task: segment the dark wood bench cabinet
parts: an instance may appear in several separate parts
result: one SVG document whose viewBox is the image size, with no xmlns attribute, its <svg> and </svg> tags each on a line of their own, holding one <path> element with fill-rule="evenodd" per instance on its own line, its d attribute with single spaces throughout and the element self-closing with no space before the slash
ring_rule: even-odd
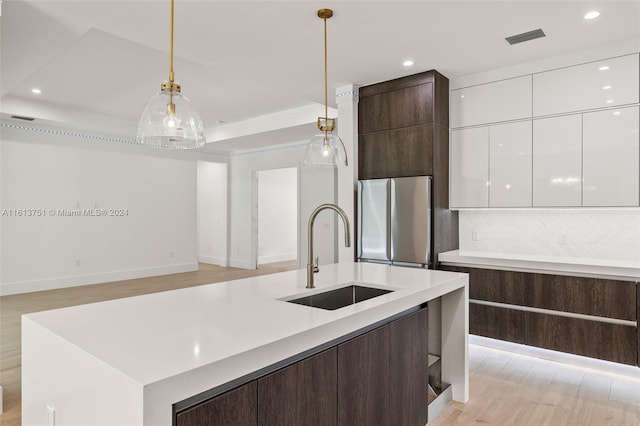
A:
<svg viewBox="0 0 640 426">
<path fill-rule="evenodd" d="M 220 394 L 207 399 L 178 412 L 175 417 L 177 426 L 213 425 L 318 426 L 386 426 L 391 425 L 422 426 L 427 423 L 428 343 L 428 309 L 423 308 L 344 341 L 338 342 L 332 347 Z"/>
<path fill-rule="evenodd" d="M 446 270 L 469 273 L 470 315 L 469 329 L 472 334 L 632 365 L 640 365 L 638 357 L 640 350 L 640 332 L 638 328 L 638 316 L 640 312 L 640 295 L 636 283 L 632 282 L 604 279 L 451 266 L 440 267 Z"/>
</svg>

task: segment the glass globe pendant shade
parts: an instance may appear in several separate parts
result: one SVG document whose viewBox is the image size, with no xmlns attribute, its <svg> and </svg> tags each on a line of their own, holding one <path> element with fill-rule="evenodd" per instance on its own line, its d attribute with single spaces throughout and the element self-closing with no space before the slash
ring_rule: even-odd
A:
<svg viewBox="0 0 640 426">
<path fill-rule="evenodd" d="M 156 147 L 174 149 L 192 149 L 199 148 L 205 145 L 204 126 L 199 114 L 191 105 L 190 101 L 180 93 L 179 86 L 163 87 L 163 90 L 152 97 L 143 109 L 137 131 L 137 142 Z"/>
<path fill-rule="evenodd" d="M 347 167 L 347 160 L 346 151 L 342 140 L 332 132 L 323 132 L 312 137 L 307 147 L 303 164 L 308 165 L 326 167 Z"/>
</svg>

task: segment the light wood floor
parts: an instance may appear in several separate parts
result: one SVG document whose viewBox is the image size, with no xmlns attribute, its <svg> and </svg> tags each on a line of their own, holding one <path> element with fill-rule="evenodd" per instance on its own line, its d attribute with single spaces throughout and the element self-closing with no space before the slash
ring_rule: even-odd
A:
<svg viewBox="0 0 640 426">
<path fill-rule="evenodd" d="M 470 401 L 465 405 L 453 401 L 431 425 L 440 426 L 481 424 L 490 425 L 616 425 L 640 425 L 640 380 L 615 375 L 475 345 L 470 345 Z M 195 272 L 10 296 L 0 297 L 1 322 L 0 337 L 0 382 L 4 388 L 4 414 L 0 415 L 0 426 L 20 426 L 20 314 L 32 312 L 223 281 L 294 269 L 295 262 L 262 265 L 258 270 L 246 270 L 201 264 L 200 270 Z"/>
</svg>

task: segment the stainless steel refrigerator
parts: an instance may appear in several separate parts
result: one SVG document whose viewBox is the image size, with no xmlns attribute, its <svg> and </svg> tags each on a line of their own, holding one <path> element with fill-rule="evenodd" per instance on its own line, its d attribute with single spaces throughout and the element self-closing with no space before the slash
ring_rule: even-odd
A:
<svg viewBox="0 0 640 426">
<path fill-rule="evenodd" d="M 358 182 L 358 260 L 363 261 L 411 266 L 428 267 L 431 263 L 431 176 L 426 176 L 363 180 Z"/>
</svg>

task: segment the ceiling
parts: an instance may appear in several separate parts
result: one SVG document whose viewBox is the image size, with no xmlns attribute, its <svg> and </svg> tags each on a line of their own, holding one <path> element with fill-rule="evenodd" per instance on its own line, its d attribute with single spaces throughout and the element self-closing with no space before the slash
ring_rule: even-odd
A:
<svg viewBox="0 0 640 426">
<path fill-rule="evenodd" d="M 334 8 L 334 17 L 328 21 L 329 75 L 330 105 L 334 88 L 349 84 L 365 85 L 432 69 L 452 78 L 640 37 L 640 1 L 594 0 L 482 1 L 317 1 L 313 0 L 253 1 L 176 0 L 175 55 L 176 80 L 201 114 L 206 128 L 323 102 L 322 22 L 315 14 L 320 7 Z M 51 0 L 6 0 L 2 1 L 0 84 L 2 100 L 19 99 L 115 118 L 135 123 L 144 104 L 168 77 L 169 0 L 91 0 L 73 1 Z M 511 46 L 503 38 L 540 27 L 547 37 Z M 209 144 L 227 150 L 244 149 L 241 139 L 225 145 L 218 142 Z M 602 16 L 590 22 L 583 19 L 585 12 L 597 8 Z M 415 63 L 411 68 L 402 67 L 402 62 L 410 57 Z M 43 91 L 39 96 L 30 92 L 35 86 Z"/>
</svg>

